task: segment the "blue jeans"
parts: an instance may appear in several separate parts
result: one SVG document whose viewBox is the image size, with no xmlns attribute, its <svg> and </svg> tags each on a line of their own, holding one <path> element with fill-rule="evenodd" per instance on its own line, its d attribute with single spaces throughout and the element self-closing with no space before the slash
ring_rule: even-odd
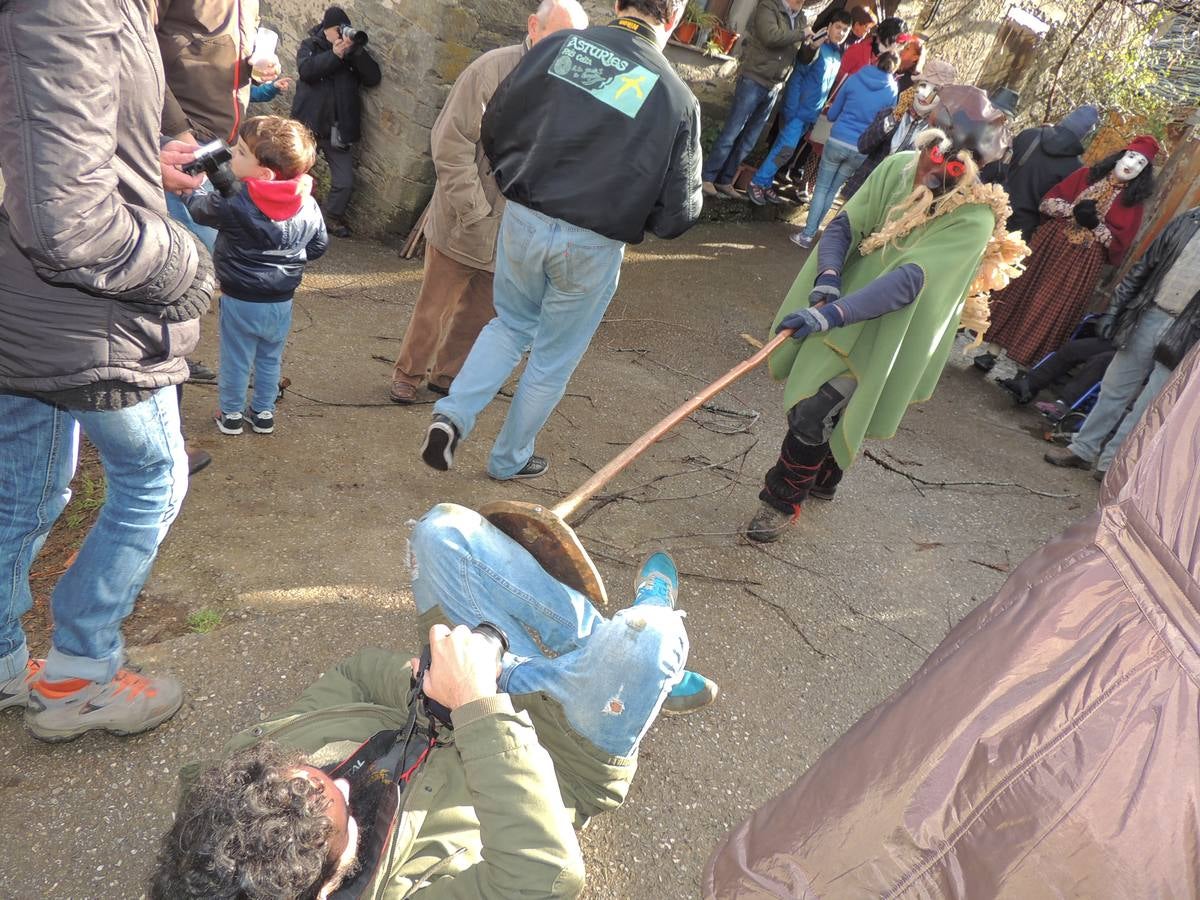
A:
<svg viewBox="0 0 1200 900">
<path fill-rule="evenodd" d="M 71 496 L 69 485 L 77 466 L 80 429 L 98 450 L 105 473 L 104 501 L 96 521 L 80 547 L 76 558 L 57 582 L 51 599 L 55 630 L 44 674 L 51 679 L 80 678 L 98 682 L 110 681 L 124 660 L 120 628 L 149 572 L 158 547 L 179 510 L 187 487 L 188 466 L 180 429 L 175 387 L 158 389 L 147 400 L 124 410 L 96 412 L 68 411 L 32 398 L 0 394 L 0 681 L 23 671 L 29 654 L 19 618 L 33 606 L 29 582 L 30 565 Z"/>
<path fill-rule="evenodd" d="M 1174 320 L 1157 306 L 1150 304 L 1106 369 L 1096 403 L 1067 449 L 1075 455 L 1094 464 L 1101 471 L 1107 471 L 1121 444 L 1153 397 L 1138 400 L 1137 408 L 1127 414 L 1128 405 L 1143 392 L 1143 385 L 1155 369 L 1154 352 L 1156 345 Z"/>
<path fill-rule="evenodd" d="M 765 189 L 770 187 L 778 170 L 790 160 L 801 140 L 816 120 L 799 117 L 794 117 L 785 121 L 765 159 L 758 169 L 752 183 Z"/>
<path fill-rule="evenodd" d="M 737 80 L 731 106 L 726 120 L 706 159 L 702 175 L 703 181 L 726 185 L 732 182 L 738 167 L 756 144 L 762 130 L 769 118 L 781 91 L 781 84 L 769 88 L 741 75 Z"/>
<path fill-rule="evenodd" d="M 421 614 L 437 607 L 450 622 L 474 626 L 485 620 L 502 627 L 510 640 L 510 651 L 503 659 L 499 689 L 514 695 L 543 692 L 559 703 L 571 728 L 607 755 L 632 756 L 668 694 L 682 676 L 689 648 L 681 612 L 649 602 L 617 612 L 610 620 L 601 615 L 583 595 L 555 580 L 522 547 L 474 511 L 446 502 L 433 508 L 417 524 L 410 539 L 413 596 Z"/>
<path fill-rule="evenodd" d="M 815 182 L 814 191 L 803 233 L 810 238 L 816 237 L 825 216 L 831 207 L 841 187 L 866 159 L 865 154 L 859 153 L 856 147 L 831 138 L 825 143 Z"/>
<path fill-rule="evenodd" d="M 464 439 L 472 432 L 478 416 L 509 377 L 527 349 L 530 355 L 489 459 L 488 472 L 495 478 L 506 479 L 521 471 L 533 454 L 536 437 L 560 400 L 617 287 L 625 244 L 510 202 L 502 214 L 493 286 L 496 315 L 482 330 L 447 395 L 436 403 L 433 412 L 448 416 Z"/>
<path fill-rule="evenodd" d="M 218 375 L 218 392 L 221 412 L 227 414 L 243 412 L 252 366 L 254 373 L 254 388 L 251 404 L 252 412 L 274 412 L 285 344 L 290 330 L 292 317 L 292 300 L 265 303 L 244 301 L 222 294 L 219 314 L 220 360 Z"/>
<path fill-rule="evenodd" d="M 193 220 L 185 203 L 178 195 L 167 191 L 165 195 L 168 212 L 171 217 L 185 225 L 192 233 L 196 235 L 207 248 L 211 254 L 214 249 L 217 232 L 215 228 L 198 224 Z M 213 189 L 211 183 L 206 179 L 194 192 L 199 194 L 210 193 Z"/>
</svg>

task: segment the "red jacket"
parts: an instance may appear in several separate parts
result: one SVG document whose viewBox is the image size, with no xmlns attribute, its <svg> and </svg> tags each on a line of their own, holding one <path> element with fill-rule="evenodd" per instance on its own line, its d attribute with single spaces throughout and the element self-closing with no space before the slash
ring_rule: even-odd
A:
<svg viewBox="0 0 1200 900">
<path fill-rule="evenodd" d="M 1133 207 L 1125 206 L 1119 193 L 1104 219 L 1104 223 L 1108 228 L 1112 237 L 1106 252 L 1107 262 L 1113 265 L 1119 264 L 1135 237 L 1141 225 L 1144 209 L 1143 203 Z M 1060 199 L 1072 203 L 1089 186 L 1088 177 L 1089 168 L 1085 166 L 1077 170 L 1049 191 L 1043 199 Z"/>
</svg>

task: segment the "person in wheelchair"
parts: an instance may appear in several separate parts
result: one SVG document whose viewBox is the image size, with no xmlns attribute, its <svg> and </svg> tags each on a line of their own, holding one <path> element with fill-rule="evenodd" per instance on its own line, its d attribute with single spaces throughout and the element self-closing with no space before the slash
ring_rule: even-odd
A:
<svg viewBox="0 0 1200 900">
<path fill-rule="evenodd" d="M 1060 420 L 1090 399 L 1094 397 L 1104 373 L 1117 350 L 1108 335 L 1102 333 L 1096 316 L 1086 317 L 1068 341 L 1025 373 L 1020 373 L 1010 378 L 998 380 L 997 384 L 1012 394 L 1015 403 L 1022 405 L 1034 402 L 1042 391 L 1049 390 L 1055 399 L 1036 402 L 1036 408 L 1052 420 Z"/>
</svg>

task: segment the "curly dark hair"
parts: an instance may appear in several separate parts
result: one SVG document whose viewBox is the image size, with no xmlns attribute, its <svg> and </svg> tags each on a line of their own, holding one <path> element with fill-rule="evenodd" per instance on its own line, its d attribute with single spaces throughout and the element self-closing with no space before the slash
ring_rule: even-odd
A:
<svg viewBox="0 0 1200 900">
<path fill-rule="evenodd" d="M 664 25 L 678 13 L 682 11 L 687 0 L 620 0 L 617 12 L 626 11 L 636 11 L 652 20 Z"/>
<path fill-rule="evenodd" d="M 267 741 L 239 752 L 222 763 L 203 772 L 187 792 L 172 827 L 163 839 L 150 892 L 151 900 L 182 900 L 186 898 L 213 898 L 217 900 L 284 900 L 315 900 L 322 886 L 336 874 L 337 860 L 330 860 L 329 845 L 334 823 L 325 815 L 330 801 L 321 788 L 295 771 L 306 762 L 304 757 Z"/>
<path fill-rule="evenodd" d="M 1153 195 L 1155 188 L 1155 181 L 1152 163 L 1148 163 L 1141 173 L 1129 182 L 1121 192 L 1118 202 L 1127 207 L 1134 207 L 1146 201 Z M 1122 149 L 1102 159 L 1090 167 L 1088 177 L 1089 184 L 1094 184 L 1111 173 L 1120 159 L 1128 150 Z"/>
</svg>

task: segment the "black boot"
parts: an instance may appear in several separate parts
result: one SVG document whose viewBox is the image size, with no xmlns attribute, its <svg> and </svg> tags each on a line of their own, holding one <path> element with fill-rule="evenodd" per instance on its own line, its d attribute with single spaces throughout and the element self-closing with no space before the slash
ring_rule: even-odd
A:
<svg viewBox="0 0 1200 900">
<path fill-rule="evenodd" d="M 1026 376 L 1019 375 L 1012 378 L 997 380 L 997 384 L 1012 394 L 1015 402 L 1020 405 L 1025 405 L 1032 401 L 1036 395 L 1032 389 Z"/>
<path fill-rule="evenodd" d="M 973 363 L 975 368 L 985 373 L 990 372 L 994 367 L 997 359 L 995 355 L 990 353 L 985 353 L 974 356 Z"/>
</svg>

